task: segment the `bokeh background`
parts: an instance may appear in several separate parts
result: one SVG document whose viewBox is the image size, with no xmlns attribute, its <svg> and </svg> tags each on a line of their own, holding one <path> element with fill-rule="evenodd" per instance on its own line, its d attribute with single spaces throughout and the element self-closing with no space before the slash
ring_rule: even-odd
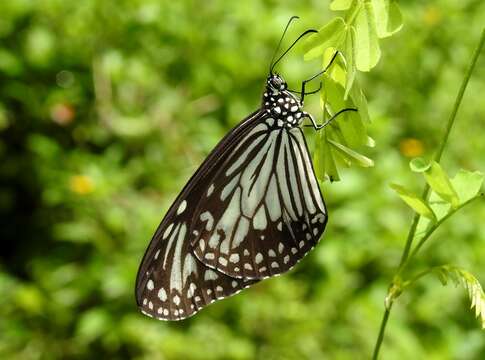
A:
<svg viewBox="0 0 485 360">
<path fill-rule="evenodd" d="M 290 39 L 306 27 L 320 27 L 337 14 L 328 11 L 328 1 L 307 0 L 295 2 L 266 1 L 62 0 L 4 0 L 0 2 L 0 358 L 6 359 L 369 359 L 381 319 L 386 288 L 400 256 L 412 213 L 387 186 L 394 181 L 420 191 L 422 180 L 409 172 L 408 160 L 415 156 L 430 157 L 437 145 L 465 69 L 485 21 L 485 3 L 480 0 L 401 1 L 405 24 L 401 32 L 381 42 L 383 57 L 370 74 L 358 74 L 367 95 L 373 122 L 368 131 L 378 145 L 364 152 L 375 160 L 375 168 L 353 168 L 343 171 L 343 182 L 322 184 L 331 217 L 322 243 L 289 274 L 262 282 L 239 295 L 213 304 L 191 319 L 178 323 L 158 322 L 139 314 L 134 303 L 134 282 L 138 264 L 156 226 L 178 192 L 209 151 L 229 129 L 258 106 L 268 63 L 288 17 L 297 13 L 301 19 L 291 32 Z M 465 292 L 429 277 L 401 297 L 394 307 L 382 351 L 383 359 L 485 359 L 485 335 L 470 310 Z M 447 223 L 422 253 L 416 271 L 429 264 L 451 263 L 467 268 L 485 284 L 485 205 L 476 203 Z M 481 58 L 467 92 L 442 162 L 451 176 L 460 168 L 485 171 L 485 59 Z M 280 70 L 293 84 L 321 68 L 318 62 L 305 63 L 298 49 L 284 60 Z"/>
</svg>

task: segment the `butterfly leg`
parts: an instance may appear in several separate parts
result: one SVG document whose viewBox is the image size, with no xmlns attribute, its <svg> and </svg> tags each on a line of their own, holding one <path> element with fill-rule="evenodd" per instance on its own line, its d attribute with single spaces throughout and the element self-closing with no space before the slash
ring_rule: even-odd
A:
<svg viewBox="0 0 485 360">
<path fill-rule="evenodd" d="M 300 101 L 303 106 L 303 104 L 305 95 L 309 95 L 314 93 L 320 91 L 322 84 L 321 82 L 318 90 L 314 92 L 305 92 L 305 88 L 307 83 L 313 80 L 327 71 L 334 62 L 338 55 L 342 55 L 340 51 L 336 51 L 331 59 L 325 68 L 321 71 L 314 75 L 308 79 L 307 79 L 302 82 L 301 93 L 301 97 Z"/>
<path fill-rule="evenodd" d="M 303 112 L 303 117 L 305 117 L 309 119 L 312 124 L 313 125 L 304 125 L 306 126 L 310 126 L 314 127 L 315 130 L 319 130 L 325 127 L 326 126 L 338 116 L 343 113 L 349 111 L 359 111 L 355 108 L 344 108 L 336 113 L 329 119 L 322 124 L 321 125 L 317 124 L 315 120 L 312 115 L 306 112 Z"/>
<path fill-rule="evenodd" d="M 322 88 L 323 83 L 321 82 L 319 83 L 319 87 L 318 89 L 307 92 L 305 92 L 305 95 L 311 95 L 319 92 Z M 300 91 L 292 90 L 288 90 L 293 93 L 300 94 L 301 96 L 302 92 Z"/>
</svg>

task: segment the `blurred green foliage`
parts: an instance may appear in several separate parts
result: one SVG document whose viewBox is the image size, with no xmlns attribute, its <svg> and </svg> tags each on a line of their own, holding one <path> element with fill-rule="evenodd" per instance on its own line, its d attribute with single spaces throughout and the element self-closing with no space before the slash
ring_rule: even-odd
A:
<svg viewBox="0 0 485 360">
<path fill-rule="evenodd" d="M 402 31 L 380 42 L 382 54 L 378 67 L 359 79 L 368 99 L 372 123 L 368 132 L 377 142 L 370 154 L 376 167 L 344 170 L 341 183 L 322 184 L 331 218 L 321 244 L 289 274 L 265 281 L 232 298 L 214 304 L 191 319 L 178 323 L 157 322 L 137 313 L 133 293 L 136 269 L 155 227 L 186 180 L 225 132 L 258 106 L 268 63 L 283 27 L 290 15 L 298 14 L 302 19 L 293 31 L 322 26 L 334 16 L 326 1 L 305 0 L 291 5 L 273 0 L 234 2 L 227 1 L 103 0 L 4 0 L 0 2 L 0 237 L 2 241 L 0 272 L 0 359 L 134 358 L 143 359 L 368 359 L 376 338 L 390 275 L 395 270 L 412 214 L 387 185 L 394 181 L 418 191 L 423 182 L 408 169 L 409 157 L 432 156 L 470 56 L 485 21 L 485 2 L 478 0 L 422 2 L 414 0 L 400 3 L 405 23 Z M 485 339 L 464 292 L 427 278 L 400 298 L 391 317 L 382 353 L 384 359 L 484 359 Z M 431 264 L 455 263 L 471 271 L 481 282 L 485 282 L 485 206 L 477 202 L 445 224 L 423 251 L 422 261 Z M 442 163 L 452 176 L 460 168 L 485 171 L 484 115 L 485 69 L 482 58 L 471 81 Z M 280 70 L 292 84 L 319 69 L 320 63 L 303 62 L 302 51 L 286 58 Z M 307 107 L 318 111 L 318 99 Z"/>
</svg>

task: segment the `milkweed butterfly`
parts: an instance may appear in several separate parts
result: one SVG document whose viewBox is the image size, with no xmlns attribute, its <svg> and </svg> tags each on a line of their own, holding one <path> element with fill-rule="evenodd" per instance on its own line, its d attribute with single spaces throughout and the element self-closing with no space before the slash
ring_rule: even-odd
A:
<svg viewBox="0 0 485 360">
<path fill-rule="evenodd" d="M 327 212 L 314 171 L 306 142 L 300 127 L 304 119 L 308 119 L 317 130 L 327 124 L 317 125 L 312 116 L 302 109 L 304 96 L 320 91 L 305 92 L 306 83 L 321 75 L 325 70 L 302 82 L 301 92 L 289 90 L 283 77 L 274 72 L 275 66 L 301 38 L 317 31 L 307 30 L 276 60 L 272 59 L 260 109 L 243 120 L 223 138 L 198 169 L 180 193 L 157 229 L 146 251 L 138 271 L 135 290 L 137 303 L 143 314 L 162 320 L 180 320 L 188 317 L 214 301 L 232 295 L 261 280 L 288 271 L 318 243 L 327 223 Z M 274 55 L 276 55 L 290 23 L 296 17 L 292 17 L 286 26 Z M 356 109 L 343 109 L 332 117 L 328 122 L 344 111 Z"/>
</svg>

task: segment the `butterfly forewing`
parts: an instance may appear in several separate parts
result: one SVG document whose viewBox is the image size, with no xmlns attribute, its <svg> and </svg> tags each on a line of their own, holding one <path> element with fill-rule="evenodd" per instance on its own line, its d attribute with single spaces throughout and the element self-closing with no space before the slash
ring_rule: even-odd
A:
<svg viewBox="0 0 485 360">
<path fill-rule="evenodd" d="M 258 125 L 263 113 L 257 112 L 242 122 L 220 142 L 189 181 L 169 210 L 156 231 L 144 256 L 138 272 L 136 284 L 136 301 L 142 312 L 150 316 L 165 320 L 179 320 L 192 315 L 200 309 L 214 301 L 231 295 L 254 283 L 254 280 L 230 277 L 200 262 L 193 254 L 191 240 L 197 233 L 191 226 L 195 211 L 199 206 L 199 202 L 205 202 L 208 189 L 220 167 L 227 163 L 227 158 L 251 129 Z"/>
<path fill-rule="evenodd" d="M 232 150 L 212 180 L 205 195 L 206 199 L 200 202 L 194 216 L 191 231 L 197 234 L 192 239 L 195 254 L 201 262 L 232 277 L 250 279 L 257 279 L 279 274 L 288 270 L 310 250 L 318 241 L 325 227 L 327 218 L 324 204 L 309 156 L 307 146 L 300 128 L 294 127 L 290 129 L 278 126 L 276 121 L 268 115 L 243 138 L 238 146 Z"/>
</svg>

